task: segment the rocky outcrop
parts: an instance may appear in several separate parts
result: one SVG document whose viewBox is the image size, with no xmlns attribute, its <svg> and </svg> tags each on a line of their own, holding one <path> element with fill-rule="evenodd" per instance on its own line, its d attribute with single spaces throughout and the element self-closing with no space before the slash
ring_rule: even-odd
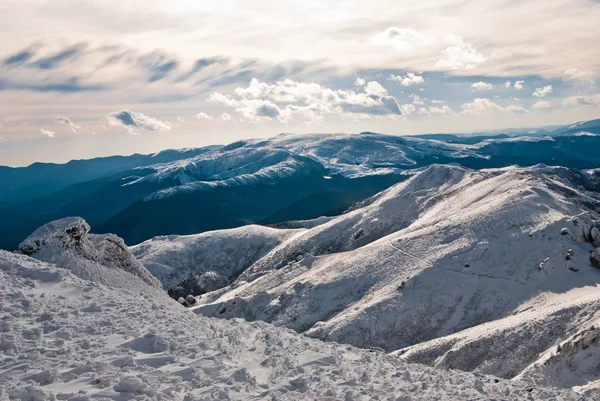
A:
<svg viewBox="0 0 600 401">
<path fill-rule="evenodd" d="M 590 257 L 590 261 L 593 267 L 600 268 L 600 248 L 596 248 L 595 251 L 592 252 Z"/>
<path fill-rule="evenodd" d="M 46 261 L 54 261 L 56 257 L 68 253 L 77 258 L 92 262 L 111 269 L 120 269 L 137 277 L 153 287 L 162 288 L 160 282 L 138 261 L 125 244 L 123 240 L 117 236 L 110 234 L 89 234 L 90 227 L 85 220 L 79 217 L 68 217 L 48 223 L 35 231 L 19 245 L 19 251 L 26 255 Z M 69 268 L 67 263 L 59 267 Z"/>
</svg>

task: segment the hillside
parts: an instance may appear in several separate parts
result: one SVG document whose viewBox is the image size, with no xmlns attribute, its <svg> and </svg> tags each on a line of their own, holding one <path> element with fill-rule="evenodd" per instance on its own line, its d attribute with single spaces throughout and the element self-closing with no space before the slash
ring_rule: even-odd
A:
<svg viewBox="0 0 600 401">
<path fill-rule="evenodd" d="M 223 318 L 242 317 L 248 320 L 261 320 L 284 326 L 313 337 L 365 347 L 379 347 L 387 351 L 402 349 L 405 358 L 438 366 L 491 373 L 510 379 L 535 362 L 540 354 L 598 318 L 600 270 L 594 267 L 590 254 L 600 244 L 597 232 L 600 225 L 599 201 L 573 188 L 570 182 L 552 173 L 545 167 L 475 171 L 457 167 L 436 165 L 368 200 L 363 206 L 326 222 L 290 239 L 252 265 L 230 286 L 203 296 L 194 312 Z"/>
<path fill-rule="evenodd" d="M 524 383 L 461 372 L 445 372 L 420 365 L 408 364 L 384 354 L 305 338 L 291 331 L 256 322 L 214 320 L 193 314 L 169 298 L 160 290 L 131 275 L 128 288 L 105 285 L 93 279 L 85 280 L 65 269 L 26 256 L 0 251 L 0 298 L 4 313 L 1 324 L 0 343 L 3 357 L 0 361 L 0 399 L 41 400 L 65 399 L 76 400 L 102 399 L 109 400 L 142 399 L 178 400 L 187 399 L 222 400 L 255 400 L 340 399 L 349 400 L 386 399 L 445 400 L 495 398 L 514 399 L 550 397 L 565 400 L 578 400 L 582 395 L 569 391 L 528 385 Z"/>
</svg>

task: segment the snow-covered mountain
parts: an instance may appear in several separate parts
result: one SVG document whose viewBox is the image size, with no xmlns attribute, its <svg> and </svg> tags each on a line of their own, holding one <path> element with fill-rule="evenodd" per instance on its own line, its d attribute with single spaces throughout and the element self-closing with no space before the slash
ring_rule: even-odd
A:
<svg viewBox="0 0 600 401">
<path fill-rule="evenodd" d="M 58 260 L 62 261 L 60 253 L 66 253 L 71 265 L 66 269 L 27 256 L 0 251 L 0 300 L 2 307 L 0 326 L 0 399 L 5 400 L 143 400 L 297 400 L 301 399 L 348 400 L 388 399 L 393 400 L 555 399 L 566 400 L 593 399 L 593 393 L 578 394 L 572 391 L 530 385 L 524 382 L 503 380 L 488 376 L 457 371 L 446 372 L 421 365 L 408 364 L 395 357 L 338 344 L 321 342 L 265 323 L 210 319 L 190 312 L 136 275 L 129 273 L 128 286 L 112 286 L 98 281 L 104 273 L 112 277 L 114 267 L 99 265 L 98 277 L 78 278 L 82 269 L 76 265 L 88 260 L 75 235 L 57 237 L 55 228 L 45 227 L 27 245 L 37 247 L 36 241 L 52 246 Z"/>
<path fill-rule="evenodd" d="M 374 196 L 341 216 L 310 224 L 258 259 L 230 285 L 201 297 L 199 305 L 193 308 L 196 313 L 223 318 L 242 317 L 248 320 L 261 320 L 290 328 L 316 338 L 397 352 L 400 358 L 440 367 L 475 371 L 511 378 L 521 374 L 526 379 L 541 355 L 600 319 L 600 269 L 595 267 L 594 256 L 600 243 L 600 202 L 567 179 L 588 173 L 563 174 L 563 170 L 544 166 L 476 171 L 454 166 L 434 165 L 413 177 Z M 164 245 L 150 241 L 145 245 L 159 249 Z M 565 385 L 547 378 L 546 384 Z M 209 257 L 197 253 L 196 261 Z"/>
<path fill-rule="evenodd" d="M 0 248 L 12 250 L 34 229 L 50 221 L 69 216 L 82 216 L 92 227 L 94 232 L 115 233 L 132 245 L 159 235 L 192 234 L 253 224 L 274 224 L 340 214 L 355 203 L 376 194 L 434 163 L 453 164 L 475 169 L 507 167 L 513 165 L 529 166 L 542 163 L 580 169 L 599 168 L 597 150 L 600 146 L 600 135 L 596 135 L 598 120 L 552 129 L 478 135 L 442 135 L 396 136 L 367 133 L 354 135 L 338 134 L 283 134 L 273 138 L 241 141 L 224 146 L 162 152 L 158 154 L 77 161 L 61 165 L 38 164 L 18 169 L 0 168 Z"/>
</svg>

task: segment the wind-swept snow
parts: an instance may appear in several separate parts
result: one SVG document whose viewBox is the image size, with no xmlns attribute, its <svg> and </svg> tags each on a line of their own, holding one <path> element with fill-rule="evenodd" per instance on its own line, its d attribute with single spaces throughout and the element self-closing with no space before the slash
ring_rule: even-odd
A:
<svg viewBox="0 0 600 401">
<path fill-rule="evenodd" d="M 196 313 L 227 318 L 240 317 L 250 320 L 262 320 L 297 330 L 313 337 L 365 347 L 379 347 L 391 351 L 451 335 L 460 336 L 462 331 L 503 321 L 484 340 L 465 334 L 464 347 L 451 337 L 439 347 L 422 350 L 427 363 L 462 369 L 492 372 L 511 378 L 537 359 L 539 354 L 564 335 L 570 335 L 579 323 L 592 319 L 598 305 L 594 294 L 600 279 L 600 269 L 593 267 L 590 254 L 594 249 L 592 234 L 600 225 L 597 200 L 570 186 L 568 181 L 533 168 L 517 168 L 479 172 L 458 167 L 434 165 L 407 181 L 396 185 L 365 202 L 363 206 L 294 237 L 256 262 L 229 287 L 203 296 L 195 309 Z M 528 304 L 540 314 L 525 315 L 550 327 L 533 336 L 540 341 L 522 341 L 532 327 L 514 318 Z M 570 308 L 555 295 L 585 288 L 593 289 Z M 446 355 L 451 351 L 466 353 L 462 359 Z M 543 301 L 563 307 L 542 309 Z M 478 358 L 468 359 L 469 352 Z M 504 333 L 508 339 L 499 342 Z M 480 352 L 472 347 L 484 347 Z M 523 353 L 521 346 L 530 348 Z"/>
<path fill-rule="evenodd" d="M 545 399 L 578 400 L 581 396 L 571 391 L 552 389 L 462 372 L 446 372 L 419 365 L 405 364 L 397 358 L 380 353 L 309 339 L 293 332 L 258 322 L 249 323 L 238 320 L 214 320 L 190 313 L 159 290 L 136 278 L 137 285 L 128 289 L 108 287 L 98 282 L 80 279 L 67 270 L 21 255 L 0 251 L 0 297 L 2 308 L 0 327 L 0 398 L 28 400 L 152 399 L 169 400 L 288 400 L 311 399 L 336 400 L 404 400 Z"/>
<path fill-rule="evenodd" d="M 180 236 L 175 235 L 156 237 L 130 248 L 132 252 L 154 276 L 160 280 L 165 288 L 172 288 L 190 275 L 197 275 L 208 272 L 214 272 L 228 279 L 233 279 L 274 248 L 290 238 L 303 232 L 303 230 L 283 230 L 254 225 L 249 225 L 243 227 L 227 230 L 221 230 L 194 235 Z"/>
</svg>

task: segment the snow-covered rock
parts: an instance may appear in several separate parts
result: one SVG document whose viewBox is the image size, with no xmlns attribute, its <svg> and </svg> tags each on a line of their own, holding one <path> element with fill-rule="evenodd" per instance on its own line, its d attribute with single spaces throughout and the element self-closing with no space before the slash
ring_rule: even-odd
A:
<svg viewBox="0 0 600 401">
<path fill-rule="evenodd" d="M 0 324 L 0 398 L 28 400 L 150 399 L 171 400 L 297 400 L 301 399 L 388 400 L 556 399 L 563 400 L 593 399 L 592 395 L 499 379 L 490 376 L 454 371 L 446 372 L 421 365 L 409 364 L 385 354 L 307 338 L 290 331 L 259 322 L 250 323 L 239 320 L 215 320 L 191 313 L 158 289 L 146 285 L 136 276 L 138 286 L 130 289 L 109 287 L 96 281 L 83 280 L 68 270 L 22 255 L 0 251 L 0 301 L 2 316 Z M 139 286 L 146 286 L 146 296 L 140 303 Z M 92 302 L 96 304 L 95 313 L 85 308 Z"/>
<path fill-rule="evenodd" d="M 161 288 L 161 284 L 133 255 L 121 238 L 111 234 L 89 234 L 90 227 L 84 219 L 77 217 L 69 217 L 51 222 L 39 228 L 22 242 L 19 246 L 19 251 L 26 255 L 31 256 L 37 259 L 50 262 L 64 268 L 70 269 L 76 274 L 83 278 L 88 279 L 94 278 L 109 285 L 122 285 L 127 287 L 130 275 L 140 278 L 149 285 Z"/>
</svg>

